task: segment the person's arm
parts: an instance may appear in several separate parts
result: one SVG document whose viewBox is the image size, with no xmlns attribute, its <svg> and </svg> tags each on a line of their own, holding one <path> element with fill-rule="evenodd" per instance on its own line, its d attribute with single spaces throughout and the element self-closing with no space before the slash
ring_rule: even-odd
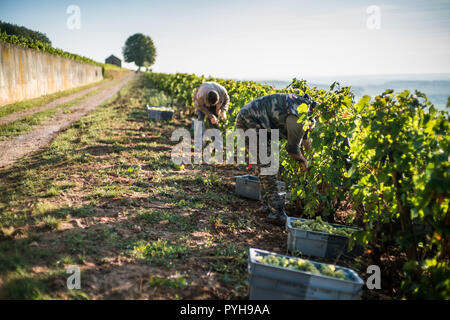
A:
<svg viewBox="0 0 450 320">
<path fill-rule="evenodd" d="M 229 100 L 230 102 L 229 96 L 226 90 L 224 89 L 223 88 L 224 100 L 221 107 L 219 115 L 224 121 L 227 117 L 227 113 L 229 106 Z"/>
<path fill-rule="evenodd" d="M 194 107 L 195 109 L 200 111 L 207 116 L 210 120 L 212 124 L 216 124 L 217 123 L 217 119 L 214 114 L 211 113 L 207 107 L 206 108 L 203 102 L 202 103 L 203 98 L 198 95 L 198 88 L 194 95 Z"/>
<path fill-rule="evenodd" d="M 208 108 L 207 108 L 201 103 L 196 102 L 195 104 L 194 102 L 194 107 L 198 110 L 205 114 L 210 120 L 216 119 L 215 115 L 210 112 Z"/>
<path fill-rule="evenodd" d="M 288 115 L 286 119 L 286 127 L 288 135 L 288 140 L 286 145 L 286 149 L 290 156 L 292 158 L 299 162 L 303 171 L 307 169 L 307 160 L 303 155 L 300 150 L 300 145 L 304 136 L 303 125 L 302 123 L 297 123 L 298 117 L 295 115 Z"/>
</svg>

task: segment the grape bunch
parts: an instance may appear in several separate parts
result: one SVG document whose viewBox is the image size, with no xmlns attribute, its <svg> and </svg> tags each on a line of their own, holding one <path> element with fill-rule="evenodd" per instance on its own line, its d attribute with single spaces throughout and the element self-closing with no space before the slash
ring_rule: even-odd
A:
<svg viewBox="0 0 450 320">
<path fill-rule="evenodd" d="M 272 254 L 269 254 L 263 257 L 259 256 L 255 259 L 261 263 L 279 267 L 281 267 L 307 272 L 314 274 L 320 274 L 340 279 L 346 280 L 350 280 L 350 279 L 341 268 L 338 271 L 334 265 L 328 265 L 320 264 L 318 269 L 312 262 L 299 258 L 294 258 L 278 257 Z"/>
<path fill-rule="evenodd" d="M 168 107 L 160 106 L 162 107 L 149 107 L 149 110 L 160 111 L 167 111 L 172 112 L 173 110 L 172 108 Z"/>
<path fill-rule="evenodd" d="M 307 220 L 303 221 L 299 220 L 293 220 L 292 225 L 295 228 L 308 231 L 314 231 L 338 235 L 345 236 L 350 238 L 356 230 L 352 228 L 346 227 L 335 227 L 332 225 L 323 221 L 320 216 L 317 216 L 315 220 Z"/>
</svg>

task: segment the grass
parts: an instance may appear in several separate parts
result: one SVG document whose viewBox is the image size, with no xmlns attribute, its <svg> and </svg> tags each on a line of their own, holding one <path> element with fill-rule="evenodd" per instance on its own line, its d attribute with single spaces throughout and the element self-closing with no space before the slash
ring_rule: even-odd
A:
<svg viewBox="0 0 450 320">
<path fill-rule="evenodd" d="M 117 65 L 107 64 L 102 64 L 103 70 L 103 74 L 105 78 L 110 78 L 114 79 L 123 76 L 124 74 L 132 72 L 130 69 L 128 69 L 116 66 Z"/>
<path fill-rule="evenodd" d="M 0 299 L 25 300 L 49 300 L 62 299 L 55 296 L 52 293 L 54 285 L 53 284 L 57 281 L 65 283 L 66 278 L 66 274 L 64 270 L 60 270 L 56 272 L 51 272 L 44 275 L 37 276 L 20 268 L 18 271 L 8 273 L 4 278 L 4 282 L 0 289 Z M 65 296 L 74 300 L 88 300 L 91 298 L 86 293 L 80 290 L 70 290 L 66 289 Z"/>
<path fill-rule="evenodd" d="M 189 249 L 182 244 L 176 243 L 170 243 L 165 240 L 159 239 L 149 243 L 139 244 L 134 247 L 134 255 L 139 259 L 144 260 L 149 263 L 153 263 L 170 267 L 174 265 L 174 261 L 183 257 L 188 253 Z"/>
<path fill-rule="evenodd" d="M 163 286 L 167 287 L 171 289 L 178 289 L 178 288 L 182 289 L 188 286 L 187 281 L 183 276 L 177 275 L 173 278 L 167 278 L 163 277 L 155 276 L 150 277 L 149 281 L 149 285 L 153 287 Z"/>
<path fill-rule="evenodd" d="M 50 292 L 50 282 L 51 274 L 43 277 L 36 277 L 29 273 L 22 270 L 21 270 L 7 274 L 5 278 L 5 282 L 2 286 L 0 290 L 0 298 L 7 299 L 43 300 L 47 300 L 52 299 Z"/>
<path fill-rule="evenodd" d="M 44 225 L 46 227 L 49 229 L 53 230 L 57 230 L 59 228 L 61 221 L 55 217 L 51 216 L 45 216 L 41 221 Z"/>
<path fill-rule="evenodd" d="M 239 288 L 246 286 L 247 278 L 248 248 L 244 247 L 234 244 L 226 244 L 224 247 L 222 246 L 218 248 L 216 247 L 214 251 L 214 255 L 220 257 L 225 258 L 226 264 L 222 261 L 214 261 L 208 266 L 213 270 L 220 273 L 223 281 L 233 283 Z"/>
<path fill-rule="evenodd" d="M 82 256 L 91 255 L 95 255 L 99 253 L 99 251 L 96 245 L 96 241 L 102 238 L 103 234 L 90 234 L 89 232 L 83 231 L 84 232 L 69 233 L 65 238 L 60 240 L 59 242 L 63 243 L 66 249 L 72 254 L 78 254 Z"/>
<path fill-rule="evenodd" d="M 167 221 L 169 230 L 178 231 L 184 231 L 191 232 L 196 230 L 195 224 L 189 216 L 183 216 L 178 214 L 174 214 L 173 211 L 165 210 L 139 210 L 135 215 L 135 220 L 142 221 L 154 224 L 158 223 L 162 221 Z"/>
<path fill-rule="evenodd" d="M 100 81 L 90 84 L 83 86 L 46 95 L 33 99 L 23 101 L 3 106 L 0 107 L 0 117 L 2 117 L 13 113 L 30 109 L 48 104 L 57 99 L 66 96 L 79 92 L 83 90 L 91 88 L 106 82 L 110 81 L 110 79 L 105 79 Z"/>
<path fill-rule="evenodd" d="M 23 134 L 31 130 L 33 126 L 39 125 L 40 124 L 47 120 L 52 116 L 59 110 L 63 110 L 70 111 L 69 109 L 75 105 L 83 101 L 83 100 L 100 92 L 100 89 L 97 89 L 86 94 L 65 104 L 53 107 L 49 109 L 38 112 L 32 114 L 17 120 L 11 122 L 6 124 L 0 125 L 0 137 L 6 138 L 15 136 Z"/>
<path fill-rule="evenodd" d="M 123 186 L 115 184 L 110 184 L 112 185 L 107 185 L 99 187 L 93 190 L 88 196 L 88 198 L 94 200 L 94 199 L 111 198 L 118 198 L 124 195 L 127 190 Z"/>
</svg>

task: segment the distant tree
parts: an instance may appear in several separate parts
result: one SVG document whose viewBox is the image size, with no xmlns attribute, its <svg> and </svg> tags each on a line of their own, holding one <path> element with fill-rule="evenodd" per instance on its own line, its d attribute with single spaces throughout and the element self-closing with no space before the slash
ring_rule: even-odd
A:
<svg viewBox="0 0 450 320">
<path fill-rule="evenodd" d="M 126 62 L 133 62 L 139 67 L 138 71 L 143 65 L 147 68 L 153 64 L 154 64 L 156 56 L 156 49 L 153 42 L 151 38 L 141 33 L 136 33 L 127 39 L 123 48 L 123 55 Z"/>
<path fill-rule="evenodd" d="M 1 32 L 5 32 L 9 35 L 13 35 L 22 36 L 29 39 L 36 40 L 46 44 L 51 45 L 51 41 L 50 40 L 47 36 L 46 34 L 36 31 L 31 30 L 25 27 L 0 21 L 0 28 Z"/>
</svg>

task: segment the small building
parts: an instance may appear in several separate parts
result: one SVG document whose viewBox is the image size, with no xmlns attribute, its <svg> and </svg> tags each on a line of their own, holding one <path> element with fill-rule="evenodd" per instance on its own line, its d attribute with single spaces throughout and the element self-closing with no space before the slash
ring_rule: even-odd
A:
<svg viewBox="0 0 450 320">
<path fill-rule="evenodd" d="M 115 66 L 121 67 L 121 59 L 120 59 L 113 55 L 110 55 L 109 57 L 105 59 L 105 63 L 110 64 L 117 65 Z"/>
</svg>

